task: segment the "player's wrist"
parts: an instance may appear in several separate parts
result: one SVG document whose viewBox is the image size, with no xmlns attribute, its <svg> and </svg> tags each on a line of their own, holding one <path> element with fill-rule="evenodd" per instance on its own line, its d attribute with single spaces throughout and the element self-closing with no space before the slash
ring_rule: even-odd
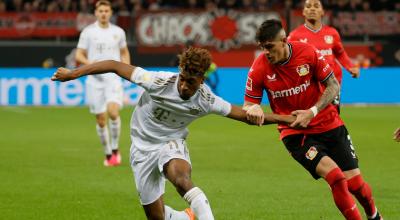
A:
<svg viewBox="0 0 400 220">
<path fill-rule="evenodd" d="M 315 106 L 314 106 L 309 109 L 312 113 L 314 118 L 318 113 L 318 108 Z"/>
</svg>

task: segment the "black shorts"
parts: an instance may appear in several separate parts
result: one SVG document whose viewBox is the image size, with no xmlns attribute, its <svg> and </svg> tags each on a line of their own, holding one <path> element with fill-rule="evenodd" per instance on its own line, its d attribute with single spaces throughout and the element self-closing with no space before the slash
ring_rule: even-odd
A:
<svg viewBox="0 0 400 220">
<path fill-rule="evenodd" d="M 299 162 L 302 166 L 308 170 L 315 179 L 321 178 L 316 172 L 316 167 L 323 156 L 328 156 L 335 161 L 342 171 L 352 170 L 353 169 L 358 168 L 358 160 L 353 147 L 350 136 L 345 126 L 341 126 L 323 133 L 317 134 L 302 134 L 290 135 L 283 138 L 283 142 L 287 149 L 295 160 Z"/>
</svg>

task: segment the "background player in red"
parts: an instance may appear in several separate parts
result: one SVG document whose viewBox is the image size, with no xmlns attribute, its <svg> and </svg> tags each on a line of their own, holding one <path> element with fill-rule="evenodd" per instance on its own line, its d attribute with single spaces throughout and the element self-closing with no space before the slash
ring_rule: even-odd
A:
<svg viewBox="0 0 400 220">
<path fill-rule="evenodd" d="M 361 216 L 356 204 L 351 194 L 355 196 L 364 208 L 369 219 L 382 219 L 375 206 L 370 187 L 362 178 L 354 148 L 347 130 L 332 103 L 333 99 L 339 93 L 339 85 L 331 68 L 322 55 L 311 45 L 300 42 L 288 42 L 280 21 L 274 20 L 266 20 L 257 31 L 256 39 L 263 52 L 254 62 L 248 74 L 244 107 L 247 112 L 248 119 L 254 123 L 262 124 L 264 115 L 260 105 L 264 89 L 267 93 L 272 111 L 277 114 L 294 114 L 297 118 L 290 126 L 282 124 L 278 125 L 282 141 L 294 159 L 310 172 L 315 179 L 324 178 L 331 187 L 334 200 L 338 208 L 347 219 L 360 220 Z"/>
<path fill-rule="evenodd" d="M 353 78 L 358 78 L 360 74 L 360 69 L 353 64 L 345 51 L 341 42 L 340 36 L 336 29 L 322 23 L 322 19 L 324 15 L 324 11 L 320 0 L 306 0 L 304 4 L 303 13 L 305 19 L 305 23 L 294 30 L 289 34 L 288 39 L 290 41 L 299 41 L 311 44 L 317 48 L 322 55 L 324 55 L 327 61 L 333 69 L 336 78 L 340 85 L 342 80 L 342 71 L 341 67 L 337 61 L 347 70 L 349 71 Z M 338 95 L 334 101 L 334 103 L 339 111 L 340 99 Z"/>
</svg>

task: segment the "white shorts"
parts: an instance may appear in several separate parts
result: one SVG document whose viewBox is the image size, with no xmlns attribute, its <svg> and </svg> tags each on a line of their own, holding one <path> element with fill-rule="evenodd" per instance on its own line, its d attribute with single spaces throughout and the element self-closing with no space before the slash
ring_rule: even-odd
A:
<svg viewBox="0 0 400 220">
<path fill-rule="evenodd" d="M 97 87 L 92 84 L 88 83 L 86 83 L 86 89 L 89 107 L 90 108 L 90 112 L 94 114 L 98 114 L 103 113 L 107 111 L 107 104 L 111 102 L 117 103 L 120 107 L 121 109 L 123 105 L 123 91 L 122 84 L 120 83 L 113 83 L 108 84 L 103 87 Z"/>
<path fill-rule="evenodd" d="M 165 191 L 165 183 L 166 179 L 163 174 L 163 168 L 166 163 L 173 159 L 182 159 L 186 161 L 191 165 L 189 153 L 186 145 L 186 141 L 182 139 L 175 140 L 160 144 L 159 150 L 151 151 L 139 151 L 132 142 L 131 151 L 130 162 L 134 175 L 136 186 L 140 199 L 142 205 L 147 205 L 153 203 L 163 195 Z"/>
</svg>

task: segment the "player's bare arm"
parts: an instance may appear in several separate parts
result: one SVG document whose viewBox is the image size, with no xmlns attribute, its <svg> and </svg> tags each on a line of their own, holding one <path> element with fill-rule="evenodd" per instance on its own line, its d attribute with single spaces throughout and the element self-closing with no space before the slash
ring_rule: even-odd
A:
<svg viewBox="0 0 400 220">
<path fill-rule="evenodd" d="M 274 124 L 278 124 L 276 123 L 283 124 L 289 124 L 295 121 L 296 117 L 291 115 L 280 115 L 269 113 L 263 112 L 261 108 L 262 107 L 260 107 L 263 117 L 264 122 L 261 122 L 261 125 Z M 243 109 L 237 106 L 232 105 L 231 111 L 228 115 L 227 117 L 240 121 L 250 124 L 256 125 L 260 125 L 260 123 L 253 123 L 255 122 L 249 120 L 248 117 L 247 112 Z"/>
<path fill-rule="evenodd" d="M 71 80 L 87 75 L 92 75 L 113 72 L 126 80 L 130 80 L 132 76 L 133 70 L 137 67 L 120 62 L 111 60 L 106 61 L 102 61 L 87 65 L 81 67 L 77 69 L 72 70 L 62 67 L 57 69 L 57 70 L 52 77 L 51 80 L 56 81 L 62 81 L 62 82 Z"/>
<path fill-rule="evenodd" d="M 90 62 L 87 58 L 87 52 L 86 50 L 81 48 L 77 48 L 75 56 L 75 59 L 78 63 L 86 65 L 91 63 Z"/>
<path fill-rule="evenodd" d="M 126 64 L 130 64 L 130 55 L 128 47 L 125 47 L 120 49 L 121 58 L 121 62 L 125 63 Z"/>
<path fill-rule="evenodd" d="M 339 92 L 340 87 L 338 82 L 335 77 L 333 73 L 323 82 L 326 86 L 326 88 L 322 95 L 315 105 L 311 108 L 307 110 L 298 110 L 291 112 L 293 113 L 291 114 L 296 116 L 296 121 L 289 126 L 293 127 L 302 128 L 306 128 L 312 119 L 316 116 L 318 112 L 327 107 L 327 105 L 331 103 L 338 94 Z"/>
<path fill-rule="evenodd" d="M 264 112 L 259 104 L 254 103 L 246 101 L 245 101 L 242 109 L 246 111 L 247 120 L 251 122 L 252 124 L 256 124 L 260 126 L 263 124 L 264 124 L 265 117 Z"/>
</svg>

